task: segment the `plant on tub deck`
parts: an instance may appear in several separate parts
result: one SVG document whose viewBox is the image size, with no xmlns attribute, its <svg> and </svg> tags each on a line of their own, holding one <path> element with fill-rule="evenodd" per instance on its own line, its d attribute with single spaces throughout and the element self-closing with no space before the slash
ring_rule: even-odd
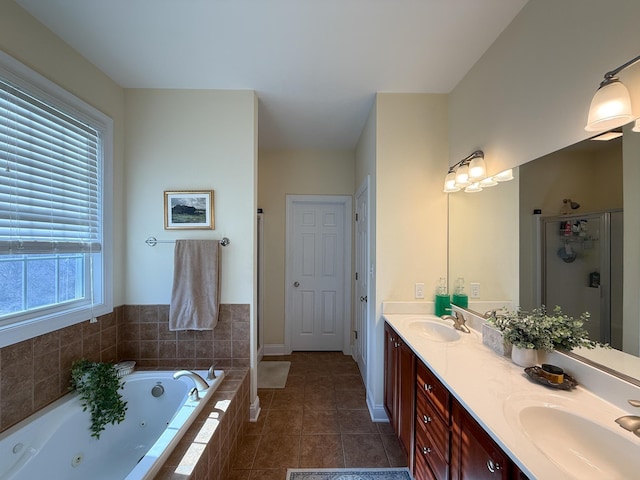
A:
<svg viewBox="0 0 640 480">
<path fill-rule="evenodd" d="M 73 362 L 71 373 L 71 389 L 79 393 L 83 407 L 83 411 L 90 410 L 91 416 L 91 435 L 99 440 L 100 434 L 108 423 L 114 424 L 122 422 L 125 418 L 127 407 L 119 391 L 125 383 L 119 378 L 115 365 L 109 363 L 93 362 L 83 359 Z"/>
<path fill-rule="evenodd" d="M 563 314 L 560 307 L 556 306 L 550 314 L 543 306 L 529 312 L 521 310 L 492 318 L 491 322 L 502 332 L 505 340 L 512 345 L 519 348 L 551 351 L 555 349 L 570 350 L 579 347 L 583 347 L 591 349 L 601 344 L 590 339 L 584 325 L 590 316 L 588 312 L 583 313 L 578 319 Z"/>
</svg>

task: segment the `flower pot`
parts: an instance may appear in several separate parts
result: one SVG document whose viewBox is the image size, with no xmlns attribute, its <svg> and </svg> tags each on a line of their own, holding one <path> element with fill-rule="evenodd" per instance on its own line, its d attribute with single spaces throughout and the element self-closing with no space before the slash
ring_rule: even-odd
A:
<svg viewBox="0 0 640 480">
<path fill-rule="evenodd" d="M 530 367 L 535 366 L 538 362 L 537 353 L 537 349 L 529 349 L 518 347 L 514 345 L 512 348 L 511 357 L 512 361 L 516 364 L 523 367 Z"/>
</svg>

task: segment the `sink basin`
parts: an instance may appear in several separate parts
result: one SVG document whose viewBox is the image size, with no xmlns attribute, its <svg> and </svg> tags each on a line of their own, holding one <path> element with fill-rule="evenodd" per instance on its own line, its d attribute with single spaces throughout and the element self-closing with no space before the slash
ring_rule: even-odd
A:
<svg viewBox="0 0 640 480">
<path fill-rule="evenodd" d="M 567 409 L 567 405 L 560 405 L 552 403 L 524 406 L 522 404 L 515 412 L 518 426 L 524 434 L 542 453 L 571 477 L 582 480 L 595 479 L 625 479 L 636 478 L 640 469 L 640 444 L 634 435 L 621 429 L 614 422 L 615 417 L 610 419 L 611 425 L 605 425 Z"/>
<path fill-rule="evenodd" d="M 431 340 L 443 342 L 452 342 L 460 339 L 460 332 L 451 326 L 443 321 L 419 319 L 421 320 L 414 320 L 408 323 L 408 327 L 412 332 L 426 337 Z"/>
</svg>

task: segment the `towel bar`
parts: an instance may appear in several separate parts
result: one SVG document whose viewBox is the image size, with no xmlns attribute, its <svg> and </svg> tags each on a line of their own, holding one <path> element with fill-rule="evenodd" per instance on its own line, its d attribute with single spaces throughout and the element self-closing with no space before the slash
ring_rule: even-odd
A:
<svg viewBox="0 0 640 480">
<path fill-rule="evenodd" d="M 145 242 L 148 246 L 153 247 L 159 243 L 175 243 L 175 240 L 157 240 L 157 238 L 152 236 L 149 236 L 145 241 Z M 223 237 L 219 242 L 221 246 L 225 247 L 229 245 L 230 241 L 228 237 Z"/>
</svg>

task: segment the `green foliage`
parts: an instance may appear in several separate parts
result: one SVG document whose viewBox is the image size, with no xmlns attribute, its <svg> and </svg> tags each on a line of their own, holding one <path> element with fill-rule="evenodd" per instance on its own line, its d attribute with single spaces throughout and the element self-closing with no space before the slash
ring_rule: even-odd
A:
<svg viewBox="0 0 640 480">
<path fill-rule="evenodd" d="M 107 363 L 89 361 L 83 358 L 73 363 L 71 373 L 71 389 L 79 393 L 83 407 L 83 411 L 90 410 L 92 423 L 90 428 L 92 436 L 98 439 L 108 423 L 115 424 L 124 420 L 127 407 L 119 391 L 125 383 L 118 377 L 115 365 Z"/>
<path fill-rule="evenodd" d="M 531 349 L 537 349 L 549 351 L 556 349 L 569 350 L 579 347 L 583 347 L 591 349 L 599 345 L 606 346 L 588 338 L 588 333 L 584 326 L 590 316 L 588 312 L 583 313 L 578 319 L 563 314 L 560 307 L 556 306 L 551 313 L 547 313 L 547 309 L 543 306 L 529 312 L 520 310 L 499 316 L 490 321 L 503 333 L 504 340 L 517 347 Z"/>
</svg>

